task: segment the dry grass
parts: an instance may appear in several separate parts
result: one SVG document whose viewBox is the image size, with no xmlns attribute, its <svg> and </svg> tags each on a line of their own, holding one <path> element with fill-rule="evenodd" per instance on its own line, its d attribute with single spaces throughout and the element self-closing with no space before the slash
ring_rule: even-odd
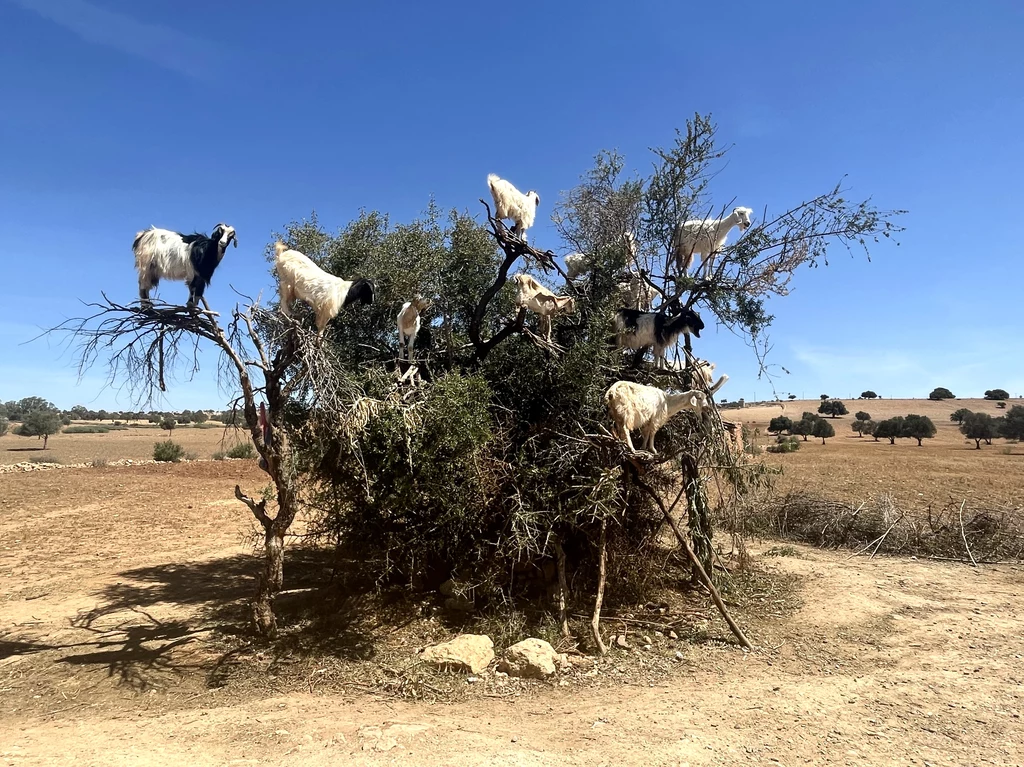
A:
<svg viewBox="0 0 1024 767">
<path fill-rule="evenodd" d="M 960 399 L 951 401 L 905 400 L 844 400 L 851 414 L 831 420 L 837 434 L 823 446 L 820 439 L 810 438 L 793 454 L 766 454 L 765 461 L 784 469 L 776 487 L 783 493 L 799 493 L 840 502 L 865 501 L 887 493 L 899 508 L 911 512 L 944 507 L 952 500 L 967 500 L 968 506 L 1018 507 L 1024 494 L 1024 444 L 1010 444 L 1001 439 L 978 450 L 959 433 L 957 425 L 949 421 L 949 414 L 960 408 L 1000 415 L 993 401 Z M 900 439 L 893 445 L 867 437 L 859 438 L 849 427 L 857 410 L 867 410 L 875 420 L 913 413 L 929 416 L 938 428 L 937 436 L 918 447 L 915 440 Z M 741 413 L 743 423 L 760 429 L 759 443 L 765 446 L 775 440 L 765 430 L 770 419 L 781 414 L 798 419 L 804 411 L 817 411 L 818 400 L 786 402 L 784 406 L 727 411 L 730 418 Z"/>
<path fill-rule="evenodd" d="M 35 457 L 42 460 L 64 463 L 84 463 L 99 459 L 110 461 L 121 459 L 151 460 L 154 444 L 168 439 L 167 432 L 151 426 L 134 425 L 128 429 L 113 431 L 103 434 L 58 434 L 50 437 L 47 450 L 43 452 L 41 440 L 16 436 L 10 433 L 0 438 L 0 464 L 12 464 L 30 460 Z M 247 437 L 246 433 L 232 428 L 195 428 L 191 426 L 181 426 L 173 430 L 170 439 L 182 445 L 188 453 L 194 453 L 200 458 L 209 459 L 216 451 L 226 451 Z"/>
</svg>

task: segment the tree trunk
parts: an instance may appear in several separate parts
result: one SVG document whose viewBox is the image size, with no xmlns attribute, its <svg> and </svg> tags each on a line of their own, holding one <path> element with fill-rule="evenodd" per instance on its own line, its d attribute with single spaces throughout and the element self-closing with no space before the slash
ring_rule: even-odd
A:
<svg viewBox="0 0 1024 767">
<path fill-rule="evenodd" d="M 976 449 L 980 450 L 980 444 L 981 440 L 980 439 L 976 439 Z"/>
<path fill-rule="evenodd" d="M 822 444 L 825 445 L 825 439 L 826 438 L 822 437 Z"/>
<path fill-rule="evenodd" d="M 46 450 L 47 448 L 48 440 L 48 436 L 50 435 L 43 435 L 43 439 L 44 445 L 43 449 Z"/>
<path fill-rule="evenodd" d="M 284 532 L 278 530 L 276 523 L 265 532 L 265 549 L 263 570 L 259 577 L 256 595 L 252 604 L 254 628 L 261 635 L 273 639 L 277 634 L 277 626 L 273 606 L 274 599 L 283 586 Z"/>
<path fill-rule="evenodd" d="M 688 515 L 688 526 L 693 550 L 698 561 L 709 575 L 713 575 L 713 555 L 712 538 L 713 534 L 708 504 L 700 478 L 699 468 L 693 456 L 683 454 L 681 458 L 682 478 L 685 487 Z M 695 565 L 691 570 L 692 581 L 695 585 L 700 582 L 700 575 Z"/>
</svg>

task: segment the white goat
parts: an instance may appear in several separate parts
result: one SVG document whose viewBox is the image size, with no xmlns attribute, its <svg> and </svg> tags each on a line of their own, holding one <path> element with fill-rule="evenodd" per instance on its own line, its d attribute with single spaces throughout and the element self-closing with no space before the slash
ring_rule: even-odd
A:
<svg viewBox="0 0 1024 767">
<path fill-rule="evenodd" d="M 356 302 L 373 304 L 374 290 L 371 282 L 363 277 L 351 281 L 345 280 L 324 271 L 305 255 L 278 241 L 275 245 L 275 262 L 279 284 L 281 313 L 291 317 L 291 304 L 296 298 L 308 304 L 315 311 L 318 334 L 323 335 L 326 326 L 338 313 L 342 307 Z"/>
<path fill-rule="evenodd" d="M 630 434 L 632 430 L 639 429 L 643 437 L 642 449 L 655 453 L 654 440 L 656 433 L 674 414 L 684 409 L 693 410 L 699 417 L 708 405 L 707 397 L 702 391 L 692 390 L 677 394 L 669 393 L 657 388 L 627 381 L 618 381 L 610 386 L 604 397 L 605 404 L 613 424 L 613 432 L 626 443 L 631 451 L 635 451 Z"/>
<path fill-rule="evenodd" d="M 705 390 L 710 394 L 716 393 L 729 379 L 728 375 L 722 374 L 718 380 L 712 384 L 715 367 L 715 363 L 705 360 L 701 360 L 697 359 L 691 373 L 692 377 L 691 384 Z"/>
<path fill-rule="evenodd" d="M 414 354 L 414 343 L 421 326 L 421 313 L 430 306 L 429 300 L 417 295 L 413 300 L 404 303 L 397 317 L 397 322 L 399 342 L 399 359 L 403 358 L 403 349 L 407 349 L 407 359 L 412 362 Z"/>
<path fill-rule="evenodd" d="M 632 274 L 627 281 L 618 282 L 619 297 L 622 304 L 629 308 L 644 311 L 649 311 L 653 301 L 659 295 L 659 291 L 637 274 Z"/>
<path fill-rule="evenodd" d="M 233 241 L 237 249 L 237 239 L 234 227 L 221 223 L 216 226 L 210 237 L 197 233 L 187 235 L 154 227 L 137 233 L 132 245 L 138 274 L 140 302 L 145 307 L 151 305 L 149 291 L 156 288 L 161 278 L 186 282 L 189 286 L 188 306 L 193 307 L 202 299 L 205 288 L 210 284 L 213 274 L 223 257 L 227 246 Z"/>
<path fill-rule="evenodd" d="M 728 234 L 734 226 L 739 226 L 743 232 L 751 226 L 752 209 L 745 207 L 736 207 L 729 216 L 718 219 L 702 219 L 685 221 L 677 225 L 673 235 L 672 244 L 673 258 L 680 273 L 685 274 L 692 264 L 694 253 L 701 254 L 701 265 L 699 271 L 703 271 L 705 276 L 710 275 L 713 265 L 714 256 L 725 244 Z"/>
<path fill-rule="evenodd" d="M 576 252 L 565 256 L 566 276 L 567 280 L 573 280 L 577 277 L 591 270 L 593 266 L 591 259 L 586 253 Z M 622 236 L 628 252 L 630 263 L 629 267 L 631 272 L 635 268 L 637 255 L 637 242 L 633 232 L 626 230 Z"/>
<path fill-rule="evenodd" d="M 512 219 L 515 223 L 512 232 L 526 242 L 526 230 L 533 225 L 537 208 L 540 201 L 539 195 L 533 189 L 524 195 L 514 185 L 492 173 L 488 175 L 487 180 L 495 205 L 494 219 Z"/>
<path fill-rule="evenodd" d="M 569 314 L 575 310 L 575 302 L 572 297 L 562 296 L 557 296 L 529 274 L 514 274 L 511 279 L 516 285 L 517 291 L 515 301 L 518 306 L 524 306 L 539 315 L 539 328 L 545 335 L 546 340 L 550 342 L 551 330 L 551 316 L 559 314 Z"/>
</svg>

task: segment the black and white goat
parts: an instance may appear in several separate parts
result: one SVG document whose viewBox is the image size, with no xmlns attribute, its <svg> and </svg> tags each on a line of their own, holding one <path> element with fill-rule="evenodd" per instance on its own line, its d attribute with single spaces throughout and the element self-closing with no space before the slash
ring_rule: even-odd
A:
<svg viewBox="0 0 1024 767">
<path fill-rule="evenodd" d="M 157 287 L 160 279 L 183 281 L 189 285 L 188 307 L 193 307 L 202 299 L 205 288 L 210 284 L 214 272 L 224 256 L 227 247 L 232 241 L 237 249 L 237 236 L 233 227 L 220 222 L 209 236 L 198 233 L 184 234 L 154 227 L 137 233 L 132 246 L 139 280 L 139 293 L 142 306 L 151 306 L 150 291 Z"/>
<path fill-rule="evenodd" d="M 670 316 L 663 313 L 654 313 L 625 308 L 620 308 L 615 315 L 616 346 L 637 349 L 653 345 L 655 365 L 658 369 L 667 366 L 665 355 L 666 350 L 674 345 L 681 334 L 692 335 L 699 338 L 700 332 L 705 326 L 699 315 L 690 309 L 683 309 L 677 314 Z"/>
</svg>

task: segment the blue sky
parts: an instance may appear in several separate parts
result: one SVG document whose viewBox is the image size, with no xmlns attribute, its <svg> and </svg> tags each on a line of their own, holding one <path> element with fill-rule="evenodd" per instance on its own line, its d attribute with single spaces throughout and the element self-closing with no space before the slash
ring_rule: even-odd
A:
<svg viewBox="0 0 1024 767">
<path fill-rule="evenodd" d="M 776 212 L 828 188 L 846 173 L 852 197 L 872 196 L 880 207 L 909 209 L 900 246 L 878 246 L 871 263 L 835 249 L 829 267 L 798 274 L 791 297 L 773 303 L 772 361 L 791 371 L 775 381 L 780 394 L 849 396 L 869 387 L 887 397 L 924 396 L 937 384 L 969 397 L 993 386 L 1024 394 L 1024 342 L 1016 331 L 1021 310 L 1009 288 L 1019 274 L 1020 179 L 1024 174 L 1024 5 L 994 0 L 972 5 L 927 2 L 769 3 L 732 0 L 712 22 L 692 23 L 688 3 L 605 2 L 526 4 L 521 16 L 488 3 L 301 3 L 90 0 L 0 0 L 0 147 L 0 224 L 6 251 L 0 318 L 0 400 L 40 394 L 63 407 L 127 408 L 132 402 L 104 386 L 104 370 L 93 368 L 79 385 L 69 356 L 45 340 L 23 344 L 39 330 L 81 313 L 80 301 L 106 293 L 127 302 L 137 295 L 130 245 L 135 232 L 151 225 L 208 232 L 222 219 L 237 228 L 241 247 L 230 251 L 207 294 L 214 308 L 230 306 L 233 286 L 246 294 L 275 290 L 261 253 L 272 232 L 315 208 L 325 226 L 338 228 L 367 207 L 406 221 L 425 208 L 429 198 L 476 213 L 489 171 L 542 194 L 533 243 L 563 250 L 548 216 L 559 192 L 572 186 L 600 148 L 617 148 L 641 171 L 649 168 L 648 146 L 665 144 L 693 112 L 713 113 L 722 139 L 736 145 L 713 186 L 717 198 Z M 766 398 L 771 392 L 748 349 L 727 331 L 707 329 L 696 350 L 731 375 L 722 397 Z M 212 353 L 197 380 L 169 382 L 166 408 L 221 407 L 227 398 L 216 388 Z M 185 295 L 185 285 L 168 283 L 160 295 Z"/>
</svg>

